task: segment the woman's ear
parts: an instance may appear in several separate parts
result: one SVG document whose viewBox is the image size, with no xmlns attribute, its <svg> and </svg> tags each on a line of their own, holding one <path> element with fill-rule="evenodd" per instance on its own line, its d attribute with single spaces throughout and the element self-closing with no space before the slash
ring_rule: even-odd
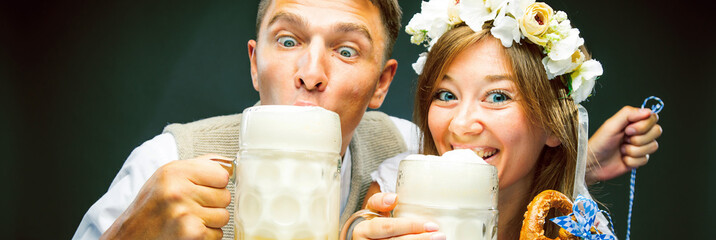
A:
<svg viewBox="0 0 716 240">
<path fill-rule="evenodd" d="M 558 137 L 553 134 L 550 134 L 547 139 L 546 144 L 547 146 L 552 147 L 556 147 L 562 144 Z"/>
</svg>

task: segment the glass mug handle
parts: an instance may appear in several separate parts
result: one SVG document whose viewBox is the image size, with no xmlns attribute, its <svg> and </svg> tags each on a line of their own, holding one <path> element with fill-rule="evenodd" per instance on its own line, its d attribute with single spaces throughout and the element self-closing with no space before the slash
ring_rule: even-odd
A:
<svg viewBox="0 0 716 240">
<path fill-rule="evenodd" d="M 230 180 L 234 180 L 235 176 L 234 172 L 238 158 L 233 160 L 225 159 L 213 158 L 209 160 L 211 160 L 220 164 L 230 175 Z"/>
<path fill-rule="evenodd" d="M 358 223 L 362 221 L 372 219 L 376 217 L 390 217 L 388 216 L 382 215 L 376 212 L 374 212 L 368 209 L 365 209 L 358 211 L 351 215 L 344 224 L 341 229 L 339 240 L 351 240 L 352 236 L 348 236 L 348 234 L 351 234 L 354 223 Z M 361 220 L 356 222 L 359 218 Z"/>
</svg>

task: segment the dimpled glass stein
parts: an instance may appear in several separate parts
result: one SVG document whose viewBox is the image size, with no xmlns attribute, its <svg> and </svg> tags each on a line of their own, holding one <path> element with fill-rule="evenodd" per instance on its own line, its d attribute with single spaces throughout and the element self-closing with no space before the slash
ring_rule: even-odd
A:
<svg viewBox="0 0 716 240">
<path fill-rule="evenodd" d="M 478 240 L 489 239 L 497 239 L 497 221 L 498 217 L 497 204 L 498 186 L 497 171 L 495 167 L 491 165 L 462 159 L 445 159 L 446 153 L 443 157 L 420 155 L 410 155 L 399 164 L 397 185 L 398 203 L 393 212 L 393 217 L 416 217 L 428 219 L 438 224 L 441 232 L 446 234 L 447 239 L 460 240 L 474 239 Z"/>
<path fill-rule="evenodd" d="M 339 166 L 340 162 L 341 135 L 340 122 L 337 114 L 319 107 L 273 106 L 258 106 L 246 109 L 242 116 L 240 139 L 240 149 L 237 170 L 237 181 L 235 221 L 236 239 L 294 239 L 324 239 L 333 240 L 338 238 L 340 182 Z"/>
</svg>

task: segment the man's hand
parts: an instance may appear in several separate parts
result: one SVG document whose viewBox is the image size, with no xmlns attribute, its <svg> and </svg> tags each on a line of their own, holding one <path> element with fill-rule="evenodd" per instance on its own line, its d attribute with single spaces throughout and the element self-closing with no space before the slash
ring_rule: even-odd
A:
<svg viewBox="0 0 716 240">
<path fill-rule="evenodd" d="M 438 233 L 438 224 L 421 219 L 401 218 L 378 217 L 370 220 L 366 220 L 359 223 L 355 226 L 352 239 L 360 240 L 367 239 L 394 239 L 417 240 L 421 239 L 430 240 L 445 240 L 446 236 L 442 233 Z M 376 193 L 370 197 L 367 204 L 367 208 L 383 215 L 389 215 L 389 213 L 396 205 L 397 195 L 393 193 Z"/>
<path fill-rule="evenodd" d="M 662 133 L 662 128 L 657 123 L 658 119 L 658 115 L 654 114 L 648 109 L 641 109 L 629 106 L 625 106 L 618 112 L 604 123 L 594 134 L 589 140 L 588 165 L 586 176 L 586 182 L 589 184 L 604 180 L 608 180 L 623 174 L 632 169 L 645 165 L 648 161 L 649 155 L 655 152 L 658 148 L 658 144 L 656 140 Z"/>
<path fill-rule="evenodd" d="M 145 183 L 132 203 L 103 235 L 101 239 L 219 239 L 224 235 L 221 229 L 229 220 L 229 213 L 226 209 L 230 202 L 231 198 L 230 192 L 225 188 L 229 181 L 230 174 L 218 163 L 210 160 L 215 159 L 228 160 L 218 155 L 205 155 L 194 159 L 173 161 L 159 168 Z"/>
</svg>

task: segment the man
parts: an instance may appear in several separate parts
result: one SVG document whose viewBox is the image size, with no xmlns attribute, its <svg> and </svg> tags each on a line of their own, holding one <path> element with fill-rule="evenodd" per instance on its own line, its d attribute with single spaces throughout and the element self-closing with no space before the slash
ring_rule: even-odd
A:
<svg viewBox="0 0 716 240">
<path fill-rule="evenodd" d="M 397 61 L 389 58 L 400 27 L 400 11 L 396 0 L 265 0 L 260 2 L 257 18 L 257 39 L 248 41 L 248 48 L 253 86 L 259 92 L 261 104 L 317 105 L 340 114 L 343 139 L 342 151 L 343 161 L 342 171 L 341 220 L 362 206 L 362 199 L 370 181 L 369 173 L 384 159 L 403 151 L 415 151 L 417 144 L 413 125 L 404 120 L 366 112 L 366 108 L 379 108 L 384 99 L 397 68 Z M 103 239 L 204 239 L 233 238 L 231 231 L 222 232 L 221 227 L 226 226 L 231 214 L 225 207 L 230 206 L 229 175 L 214 159 L 228 160 L 238 152 L 238 114 L 207 119 L 188 124 L 167 126 L 164 133 L 146 142 L 132 152 L 105 195 L 93 205 L 83 219 L 75 235 L 74 239 L 97 239 L 101 234 Z M 414 226 L 425 226 L 426 222 L 407 220 L 391 223 L 386 220 L 385 224 L 394 224 L 395 230 L 391 234 L 399 234 L 403 231 L 415 232 Z M 389 148 L 371 148 L 378 141 L 393 142 Z"/>
<path fill-rule="evenodd" d="M 339 0 L 277 0 L 260 2 L 257 20 L 257 39 L 248 42 L 248 48 L 253 86 L 259 93 L 262 105 L 317 105 L 340 114 L 343 138 L 341 154 L 344 158 L 342 169 L 351 169 L 342 173 L 343 183 L 357 182 L 357 177 L 366 178 L 366 183 L 370 182 L 368 175 L 379 163 L 378 158 L 384 159 L 405 150 L 405 140 L 414 148 L 416 139 L 410 139 L 413 125 L 404 120 L 385 117 L 392 126 L 383 127 L 398 134 L 398 147 L 379 156 L 368 156 L 375 164 L 359 170 L 365 161 L 357 161 L 357 149 L 348 149 L 351 143 L 359 145 L 366 141 L 354 139 L 367 108 L 377 108 L 381 106 L 397 68 L 397 61 L 389 58 L 400 27 L 401 12 L 396 0 Z M 165 132 L 134 150 L 125 163 L 106 194 L 88 211 L 75 235 L 75 239 L 96 238 L 101 234 L 104 239 L 205 238 L 214 239 L 222 237 L 221 227 L 227 224 L 231 215 L 226 209 L 231 199 L 227 186 L 230 176 L 219 164 L 209 159 L 224 159 L 235 156 L 237 150 L 220 153 L 223 146 L 209 147 L 211 155 L 203 155 L 203 151 L 188 146 L 201 145 L 203 140 L 194 138 L 204 129 L 219 129 L 210 132 L 226 131 L 228 125 L 236 126 L 237 115 L 207 119 L 186 125 L 171 125 Z M 341 198 L 346 217 L 359 208 L 366 188 L 344 185 Z M 198 125 L 212 125 L 207 128 Z"/>
</svg>

